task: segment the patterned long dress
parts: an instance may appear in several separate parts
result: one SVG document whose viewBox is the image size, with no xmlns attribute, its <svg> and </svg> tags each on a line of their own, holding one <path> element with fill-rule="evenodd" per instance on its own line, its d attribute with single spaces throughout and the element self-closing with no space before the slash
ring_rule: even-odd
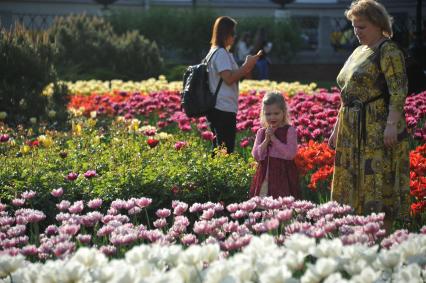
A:
<svg viewBox="0 0 426 283">
<path fill-rule="evenodd" d="M 337 82 L 341 90 L 342 107 L 340 108 L 336 146 L 335 167 L 333 176 L 331 198 L 340 203 L 351 205 L 357 214 L 368 214 L 372 212 L 385 212 L 387 216 L 394 218 L 407 217 L 409 210 L 409 148 L 405 117 L 401 113 L 401 119 L 397 122 L 398 144 L 388 149 L 384 144 L 384 132 L 386 125 L 388 113 L 385 100 L 376 98 L 388 90 L 390 97 L 388 103 L 397 111 L 403 113 L 403 108 L 407 91 L 407 78 L 405 72 L 405 64 L 403 54 L 394 42 L 387 41 L 377 47 L 372 49 L 365 46 L 359 46 L 346 61 L 337 78 Z"/>
</svg>

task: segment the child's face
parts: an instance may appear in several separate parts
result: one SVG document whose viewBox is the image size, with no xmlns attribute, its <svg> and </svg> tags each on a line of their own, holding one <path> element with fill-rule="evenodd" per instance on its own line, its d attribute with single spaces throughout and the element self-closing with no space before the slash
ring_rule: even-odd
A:
<svg viewBox="0 0 426 283">
<path fill-rule="evenodd" d="M 278 127 L 282 124 L 284 116 L 284 111 L 276 104 L 272 104 L 270 105 L 264 105 L 264 113 L 267 124 L 273 128 L 277 128 Z"/>
</svg>

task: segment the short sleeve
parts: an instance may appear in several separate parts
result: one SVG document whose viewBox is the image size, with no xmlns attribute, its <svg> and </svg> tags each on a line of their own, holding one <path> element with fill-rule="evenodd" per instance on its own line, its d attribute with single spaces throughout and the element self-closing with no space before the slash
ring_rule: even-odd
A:
<svg viewBox="0 0 426 283">
<path fill-rule="evenodd" d="M 381 50 L 381 56 L 380 60 L 381 68 L 385 78 L 388 88 L 390 96 L 390 105 L 397 111 L 402 112 L 405 103 L 405 99 L 408 91 L 408 84 L 405 66 L 404 54 L 398 47 L 395 43 L 391 43 L 384 44 Z"/>
<path fill-rule="evenodd" d="M 215 70 L 219 73 L 226 70 L 232 70 L 232 66 L 230 58 L 228 53 L 224 48 L 220 48 L 216 53 L 214 56 L 213 61 L 213 66 Z"/>
</svg>

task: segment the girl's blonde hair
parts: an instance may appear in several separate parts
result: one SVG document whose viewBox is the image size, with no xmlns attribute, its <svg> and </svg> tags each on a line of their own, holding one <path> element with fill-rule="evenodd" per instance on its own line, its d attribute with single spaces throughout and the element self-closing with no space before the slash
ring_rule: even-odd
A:
<svg viewBox="0 0 426 283">
<path fill-rule="evenodd" d="M 264 96 L 262 100 L 262 104 L 260 118 L 261 125 L 266 128 L 268 126 L 264 112 L 264 106 L 267 105 L 272 105 L 274 104 L 278 106 L 284 113 L 283 118 L 283 122 L 286 126 L 290 124 L 290 117 L 287 104 L 282 94 L 278 92 L 269 92 Z"/>
<path fill-rule="evenodd" d="M 380 3 L 374 0 L 357 0 L 353 1 L 349 9 L 345 11 L 345 15 L 348 20 L 352 21 L 354 17 L 360 17 L 364 18 L 382 30 L 382 34 L 388 38 L 392 38 L 393 34 L 392 26 L 393 18 L 389 14 L 384 6 Z"/>
</svg>

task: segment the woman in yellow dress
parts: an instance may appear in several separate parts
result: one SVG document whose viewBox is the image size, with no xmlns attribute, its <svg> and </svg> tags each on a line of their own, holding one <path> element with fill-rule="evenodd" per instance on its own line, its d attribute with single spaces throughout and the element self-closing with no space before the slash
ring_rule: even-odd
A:
<svg viewBox="0 0 426 283">
<path fill-rule="evenodd" d="M 329 145 L 336 150 L 335 163 L 332 185 L 331 198 L 340 203 L 351 205 L 357 214 L 369 214 L 373 212 L 385 212 L 385 227 L 389 229 L 394 219 L 405 218 L 409 211 L 409 153 L 408 136 L 403 110 L 407 89 L 407 80 L 403 53 L 393 41 L 389 40 L 392 36 L 392 20 L 383 5 L 373 0 L 359 0 L 352 3 L 345 15 L 352 23 L 355 34 L 360 44 L 349 57 L 342 68 L 337 78 L 337 82 L 341 90 L 341 100 L 342 104 L 334 130 L 329 140 Z"/>
</svg>

